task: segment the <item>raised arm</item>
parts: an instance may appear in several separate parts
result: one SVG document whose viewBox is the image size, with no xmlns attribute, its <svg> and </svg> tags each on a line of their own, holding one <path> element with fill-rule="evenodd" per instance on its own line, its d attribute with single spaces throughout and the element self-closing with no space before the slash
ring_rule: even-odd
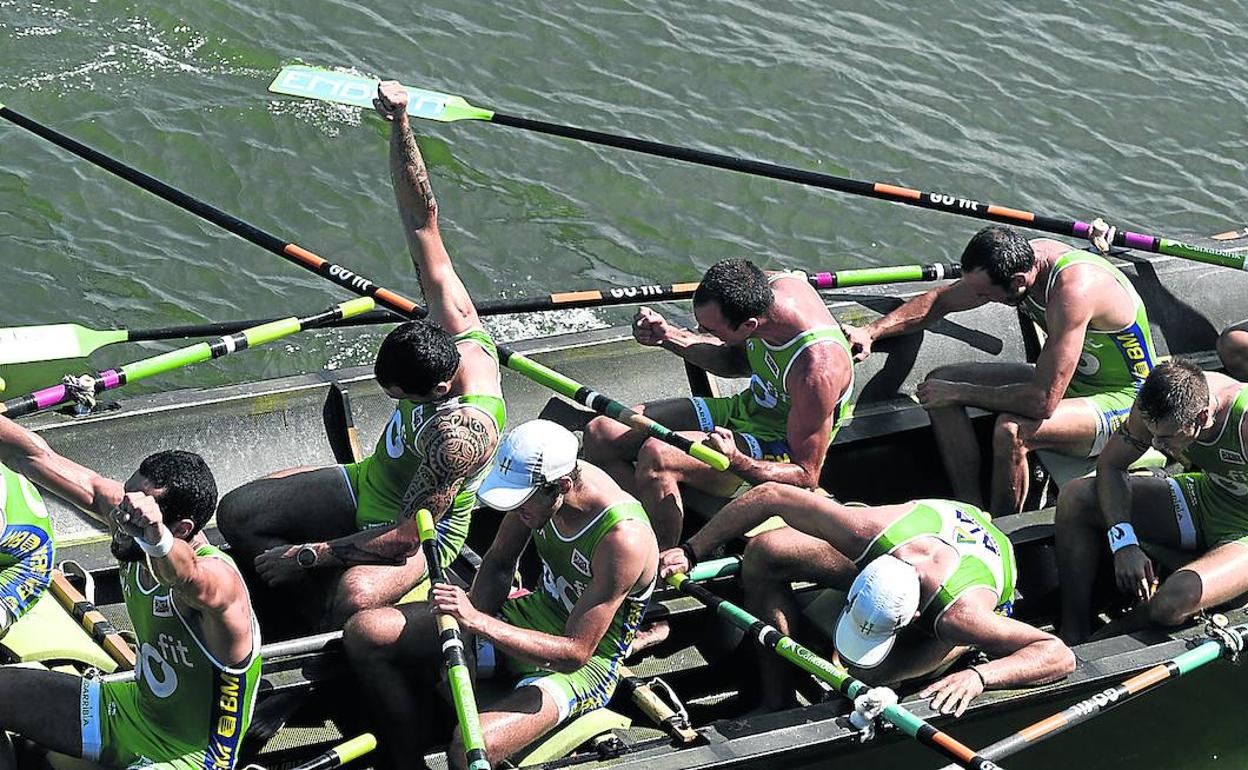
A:
<svg viewBox="0 0 1248 770">
<path fill-rule="evenodd" d="M 7 418 L 0 416 L 0 461 L 36 484 L 68 502 L 99 521 L 112 527 L 109 514 L 121 499 L 124 492 L 122 483 L 105 477 L 54 452 L 43 438 Z"/>
<path fill-rule="evenodd" d="M 467 629 L 488 639 L 508 656 L 555 672 L 572 673 L 587 663 L 610 626 L 617 611 L 626 597 L 643 579 L 654 574 L 656 557 L 653 533 L 642 522 L 630 521 L 617 525 L 600 542 L 594 552 L 591 581 L 574 606 L 561 635 L 517 627 L 475 608 L 449 607 Z"/>
<path fill-rule="evenodd" d="M 977 295 L 971 286 L 961 279 L 949 285 L 936 287 L 910 300 L 864 327 L 845 327 L 854 349 L 855 360 L 862 360 L 870 355 L 874 342 L 888 337 L 911 333 L 927 328 L 948 314 L 975 308 L 987 303 L 987 299 Z"/>
<path fill-rule="evenodd" d="M 451 334 L 458 334 L 481 324 L 469 294 L 455 271 L 440 235 L 437 204 L 426 167 L 407 114 L 408 93 L 400 84 L 394 81 L 380 83 L 374 103 L 381 117 L 393 123 L 390 140 L 389 160 L 392 183 L 407 243 L 429 313 L 429 318 Z"/>
<path fill-rule="evenodd" d="M 465 483 L 489 463 L 498 440 L 495 425 L 475 409 L 461 408 L 435 418 L 417 435 L 417 451 L 423 459 L 404 496 L 397 524 L 389 527 L 368 529 L 325 543 L 313 545 L 318 550 L 317 567 L 340 567 L 364 564 L 399 564 L 419 550 L 420 542 L 415 513 L 422 508 L 428 509 L 436 522 L 448 512 Z"/>
</svg>

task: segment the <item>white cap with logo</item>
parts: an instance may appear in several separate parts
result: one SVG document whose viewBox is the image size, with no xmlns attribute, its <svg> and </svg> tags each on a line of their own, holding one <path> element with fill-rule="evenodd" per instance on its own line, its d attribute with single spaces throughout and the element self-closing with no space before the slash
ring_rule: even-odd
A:
<svg viewBox="0 0 1248 770">
<path fill-rule="evenodd" d="M 540 485 L 550 483 L 572 472 L 577 464 L 578 444 L 575 435 L 562 426 L 549 420 L 536 419 L 518 426 L 505 436 L 500 443 L 493 467 L 478 490 L 477 496 L 486 505 L 499 511 L 510 511 L 522 505 Z"/>
<path fill-rule="evenodd" d="M 871 668 L 881 663 L 891 650 L 899 631 L 913 620 L 918 609 L 920 597 L 920 584 L 917 570 L 911 565 L 887 553 L 871 561 L 856 577 L 847 596 L 847 603 L 839 619 L 835 634 L 835 648 L 842 659 L 858 668 Z"/>
</svg>

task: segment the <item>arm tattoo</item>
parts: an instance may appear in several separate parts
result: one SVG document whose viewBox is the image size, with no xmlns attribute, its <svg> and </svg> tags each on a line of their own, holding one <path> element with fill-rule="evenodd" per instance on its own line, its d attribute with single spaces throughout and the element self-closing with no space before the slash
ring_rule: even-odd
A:
<svg viewBox="0 0 1248 770">
<path fill-rule="evenodd" d="M 348 566 L 367 565 L 400 566 L 406 563 L 406 556 L 387 555 L 379 550 L 373 550 L 369 548 L 367 543 L 361 544 L 351 542 L 333 541 L 329 543 L 331 554 L 343 564 Z"/>
<path fill-rule="evenodd" d="M 437 418 L 420 435 L 418 447 L 423 460 L 404 497 L 401 510 L 404 518 L 414 518 L 416 511 L 423 507 L 429 509 L 436 520 L 449 511 L 456 496 L 469 478 L 482 469 L 491 458 L 497 442 L 496 429 L 474 409 L 462 408 Z"/>
<path fill-rule="evenodd" d="M 1146 452 L 1151 448 L 1151 444 L 1138 438 L 1131 434 L 1127 427 L 1125 420 L 1117 429 L 1117 433 L 1129 444 L 1133 447 L 1141 451 Z"/>
<path fill-rule="evenodd" d="M 436 219 L 438 206 L 430 181 L 427 169 L 410 124 L 399 129 L 398 143 L 394 147 L 397 154 L 393 156 L 392 172 L 393 182 L 397 188 L 401 185 L 409 188 L 415 195 L 416 210 L 412 212 L 418 227 L 423 227 Z"/>
</svg>

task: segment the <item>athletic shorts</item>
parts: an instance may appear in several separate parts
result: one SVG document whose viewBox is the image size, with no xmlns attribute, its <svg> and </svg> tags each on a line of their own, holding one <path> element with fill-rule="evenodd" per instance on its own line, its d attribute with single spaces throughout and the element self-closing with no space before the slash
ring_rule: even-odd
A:
<svg viewBox="0 0 1248 770">
<path fill-rule="evenodd" d="M 1248 498 L 1235 495 L 1217 484 L 1210 476 L 1202 472 L 1181 473 L 1168 478 L 1182 549 L 1206 551 L 1229 542 L 1237 542 L 1248 545 Z"/>
<path fill-rule="evenodd" d="M 1111 436 L 1127 419 L 1136 397 L 1136 392 L 1133 386 L 1122 389 L 1081 395 L 1067 391 L 1066 398 L 1084 398 L 1090 400 L 1096 423 L 1096 431 L 1089 457 L 1094 457 L 1100 454 Z"/>
<path fill-rule="evenodd" d="M 748 453 L 753 459 L 780 462 L 790 462 L 790 449 L 783 431 L 778 435 L 773 431 L 768 431 L 755 424 L 747 415 L 743 398 L 753 398 L 747 391 L 733 396 L 713 398 L 694 397 L 690 399 L 697 415 L 700 430 L 710 433 L 714 427 L 728 428 L 744 442 Z"/>
<path fill-rule="evenodd" d="M 370 493 L 362 487 L 368 464 L 373 460 L 371 455 L 358 462 L 339 466 L 347 483 L 356 511 L 355 523 L 357 531 L 397 523 L 401 501 L 392 501 Z M 467 523 L 456 527 L 456 518 L 448 514 L 437 521 L 435 527 L 439 544 L 439 557 L 443 565 L 449 565 L 460 553 L 467 537 Z M 462 517 L 466 523 L 468 517 Z"/>
<path fill-rule="evenodd" d="M 501 675 L 517 678 L 516 689 L 531 685 L 537 687 L 553 699 L 558 708 L 558 724 L 604 706 L 610 701 L 618 680 L 618 666 L 623 656 L 614 660 L 596 654 L 581 668 L 571 673 L 552 672 L 511 658 L 497 651 L 492 643 L 478 635 L 476 639 L 477 675 L 484 678 Z M 531 593 L 506 600 L 499 613 L 502 619 L 515 626 L 557 635 L 564 634 L 564 627 L 555 628 L 549 619 L 551 613 L 550 608 L 541 606 L 552 601 L 542 593 Z"/>
<path fill-rule="evenodd" d="M 124 768 L 145 767 L 173 770 L 201 770 L 205 767 L 207 735 L 197 748 L 158 733 L 148 724 L 138 708 L 138 684 L 132 681 L 103 683 L 93 679 L 83 679 L 80 694 L 80 717 L 83 758 L 110 767 Z"/>
</svg>

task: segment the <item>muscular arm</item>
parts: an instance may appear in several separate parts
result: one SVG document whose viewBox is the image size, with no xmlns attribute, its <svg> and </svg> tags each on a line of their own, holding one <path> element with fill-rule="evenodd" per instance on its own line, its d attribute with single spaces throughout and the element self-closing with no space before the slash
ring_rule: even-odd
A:
<svg viewBox="0 0 1248 770">
<path fill-rule="evenodd" d="M 0 415 L 0 461 L 41 487 L 63 499 L 104 524 L 112 526 L 109 514 L 123 496 L 124 490 L 122 483 L 104 477 L 92 470 L 67 459 L 52 450 L 43 438 Z"/>
<path fill-rule="evenodd" d="M 317 567 L 340 567 L 367 564 L 397 565 L 419 550 L 420 542 L 415 513 L 422 508 L 428 509 L 436 522 L 449 511 L 455 498 L 468 479 L 485 467 L 492 457 L 498 438 L 494 425 L 474 409 L 462 408 L 437 417 L 419 433 L 417 450 L 423 459 L 404 496 L 397 525 L 364 530 L 318 546 Z"/>
<path fill-rule="evenodd" d="M 990 591 L 980 590 L 963 596 L 942 616 L 937 629 L 941 639 L 950 643 L 975 646 L 993 659 L 988 662 L 974 665 L 985 680 L 986 689 L 1005 688 L 1042 684 L 1058 680 L 1074 670 L 1076 663 L 1072 650 L 1056 637 L 1025 623 L 994 613 L 990 606 L 995 600 Z"/>
<path fill-rule="evenodd" d="M 457 334 L 480 325 L 478 316 L 469 294 L 455 271 L 440 235 L 437 205 L 427 171 L 407 114 L 401 111 L 396 117 L 391 133 L 389 158 L 392 183 L 408 246 L 429 312 L 429 318 L 451 334 Z"/>
<path fill-rule="evenodd" d="M 555 672 L 570 673 L 585 665 L 609 628 L 615 614 L 630 591 L 634 589 L 646 573 L 653 574 L 656 556 L 653 534 L 638 521 L 619 524 L 601 540 L 594 553 L 592 567 L 593 577 L 572 610 L 561 636 L 517 627 L 489 615 L 481 615 L 472 630 L 486 637 L 508 656 Z"/>
<path fill-rule="evenodd" d="M 911 299 L 889 313 L 863 328 L 875 340 L 914 332 L 928 327 L 948 314 L 971 309 L 986 304 L 987 300 L 977 296 L 968 284 L 961 280 L 949 285 L 937 287 Z"/>
<path fill-rule="evenodd" d="M 737 454 L 730 469 L 744 480 L 754 485 L 771 481 L 809 488 L 817 487 L 829 443 L 837 402 L 848 387 L 852 377 L 849 358 L 827 344 L 817 357 L 809 352 L 798 361 L 797 365 L 789 374 L 788 388 L 792 399 L 786 426 L 786 438 L 790 449 L 789 462 L 757 460 L 743 454 Z"/>
<path fill-rule="evenodd" d="M 200 557 L 195 554 L 194 547 L 184 540 L 175 540 L 173 548 L 164 558 L 149 557 L 148 561 L 153 575 L 161 585 L 172 587 L 176 599 L 182 604 L 210 614 L 219 614 L 239 602 L 247 599 L 246 589 L 237 571 L 224 560 L 214 557 Z"/>
<path fill-rule="evenodd" d="M 1130 521 L 1131 499 L 1129 467 L 1147 451 L 1152 440 L 1152 436 L 1138 410 L 1133 408 L 1126 421 L 1109 439 L 1097 460 L 1096 483 L 1097 498 L 1106 529 Z"/>
<path fill-rule="evenodd" d="M 986 386 L 966 383 L 959 385 L 959 403 L 998 412 L 1011 412 L 1035 419 L 1048 419 L 1060 403 L 1079 364 L 1088 325 L 1092 317 L 1092 305 L 1082 299 L 1087 283 L 1072 278 L 1072 283 L 1063 286 L 1061 292 L 1055 291 L 1045 312 L 1049 334 L 1037 361 L 1034 375 L 1029 382 L 1000 386 Z"/>
<path fill-rule="evenodd" d="M 482 563 L 473 580 L 469 593 L 469 598 L 473 605 L 486 615 L 492 616 L 498 612 L 509 593 L 519 558 L 531 538 L 531 531 L 514 512 L 509 512 L 504 517 L 492 543 L 482 559 Z"/>
<path fill-rule="evenodd" d="M 700 334 L 682 328 L 672 327 L 661 345 L 666 350 L 714 375 L 730 378 L 748 375 L 750 371 L 745 352 L 741 347 L 727 345 L 713 336 Z"/>
</svg>

